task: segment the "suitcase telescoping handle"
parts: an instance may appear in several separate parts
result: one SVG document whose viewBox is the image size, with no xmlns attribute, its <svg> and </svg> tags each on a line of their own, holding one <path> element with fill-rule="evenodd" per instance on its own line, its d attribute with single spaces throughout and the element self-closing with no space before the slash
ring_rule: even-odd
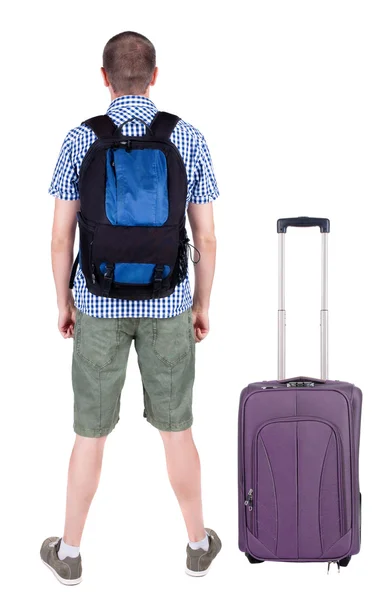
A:
<svg viewBox="0 0 388 600">
<path fill-rule="evenodd" d="M 327 380 L 328 376 L 328 235 L 330 231 L 330 219 L 322 218 L 299 217 L 295 218 L 278 219 L 277 228 L 279 240 L 279 260 L 278 315 L 278 380 L 285 380 L 286 360 L 286 321 L 285 298 L 285 237 L 288 227 L 319 227 L 322 237 L 322 245 L 321 256 L 322 260 L 321 273 L 321 300 L 320 323 L 321 330 L 320 339 L 320 348 L 321 380 Z"/>
</svg>

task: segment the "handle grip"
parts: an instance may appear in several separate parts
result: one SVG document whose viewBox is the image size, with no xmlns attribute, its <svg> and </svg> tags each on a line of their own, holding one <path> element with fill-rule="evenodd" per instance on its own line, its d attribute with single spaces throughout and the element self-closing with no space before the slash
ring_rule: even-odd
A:
<svg viewBox="0 0 388 600">
<path fill-rule="evenodd" d="M 313 227 L 318 226 L 321 233 L 330 233 L 330 220 L 326 218 L 312 218 L 304 216 L 300 216 L 302 217 L 290 218 L 278 219 L 277 224 L 277 233 L 286 233 L 288 227 Z"/>
</svg>

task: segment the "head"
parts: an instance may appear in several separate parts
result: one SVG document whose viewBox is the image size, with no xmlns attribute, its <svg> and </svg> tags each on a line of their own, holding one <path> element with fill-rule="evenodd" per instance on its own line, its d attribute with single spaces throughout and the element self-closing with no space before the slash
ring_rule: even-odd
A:
<svg viewBox="0 0 388 600">
<path fill-rule="evenodd" d="M 157 77 L 158 70 L 156 66 L 156 62 L 155 49 L 152 43 L 144 36 L 135 32 L 127 31 L 116 35 L 109 40 L 105 46 L 103 53 L 103 65 L 101 69 L 104 85 L 109 88 L 112 99 L 124 95 L 142 95 L 148 97 L 150 86 L 154 85 Z"/>
</svg>

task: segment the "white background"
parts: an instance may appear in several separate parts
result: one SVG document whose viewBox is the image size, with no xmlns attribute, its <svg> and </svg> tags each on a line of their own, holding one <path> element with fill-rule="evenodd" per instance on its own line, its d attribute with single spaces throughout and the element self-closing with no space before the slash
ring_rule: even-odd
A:
<svg viewBox="0 0 388 600">
<path fill-rule="evenodd" d="M 341 598 L 371 593 L 371 585 L 386 584 L 387 490 L 386 285 L 388 90 L 387 82 L 388 20 L 387 2 L 370 0 L 195 2 L 19 2 L 2 9 L 1 114 L 2 189 L 1 272 L 2 329 L 0 551 L 2 588 L 7 599 L 22 596 L 94 598 L 113 597 L 152 598 L 268 597 Z M 85 119 L 105 111 L 110 101 L 99 74 L 103 46 L 110 37 L 126 28 L 146 34 L 156 45 L 160 76 L 151 96 L 160 109 L 175 112 L 204 132 L 210 147 L 221 194 L 215 208 L 219 255 L 211 311 L 211 334 L 198 349 L 194 434 L 202 459 L 206 525 L 218 530 L 225 546 L 207 578 L 195 581 L 184 574 L 186 534 L 175 499 L 167 481 L 162 446 L 157 432 L 142 419 L 142 394 L 134 350 L 131 354 L 119 425 L 108 441 L 100 488 L 92 507 L 83 540 L 84 583 L 72 591 L 60 586 L 39 560 L 40 543 L 47 535 L 62 535 L 67 467 L 72 441 L 71 341 L 62 340 L 56 328 L 57 313 L 49 256 L 53 200 L 46 194 L 61 144 L 67 131 Z M 249 382 L 276 377 L 277 253 L 276 218 L 303 214 L 330 217 L 330 377 L 355 382 L 364 392 L 361 456 L 361 483 L 363 494 L 363 550 L 341 574 L 326 577 L 324 564 L 278 564 L 250 565 L 237 548 L 237 415 L 240 390 Z M 290 230 L 287 236 L 288 375 L 319 375 L 319 230 Z"/>
</svg>

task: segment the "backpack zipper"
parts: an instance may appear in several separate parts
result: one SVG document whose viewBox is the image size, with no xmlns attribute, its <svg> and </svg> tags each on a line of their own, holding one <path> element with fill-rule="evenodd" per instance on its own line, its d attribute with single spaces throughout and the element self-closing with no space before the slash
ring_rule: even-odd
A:
<svg viewBox="0 0 388 600">
<path fill-rule="evenodd" d="M 171 147 L 177 156 L 181 167 L 187 176 L 186 168 L 181 155 L 175 144 L 174 144 L 168 140 L 164 141 L 144 136 L 126 136 L 121 139 L 111 138 L 102 140 L 98 137 L 88 149 L 82 161 L 79 176 L 79 187 L 81 187 L 83 176 L 86 169 L 91 160 L 94 150 L 112 147 L 125 149 L 129 147 L 132 152 L 134 144 L 138 143 L 145 144 L 152 142 L 156 142 L 159 144 Z M 187 185 L 186 187 L 186 196 L 187 194 Z"/>
</svg>

